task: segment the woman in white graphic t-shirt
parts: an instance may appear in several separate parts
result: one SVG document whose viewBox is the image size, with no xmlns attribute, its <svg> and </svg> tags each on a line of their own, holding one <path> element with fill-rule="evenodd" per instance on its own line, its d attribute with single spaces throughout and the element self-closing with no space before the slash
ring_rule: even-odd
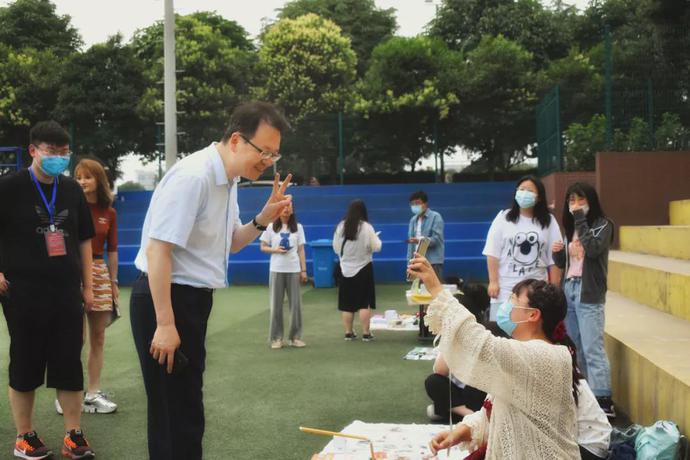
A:
<svg viewBox="0 0 690 460">
<path fill-rule="evenodd" d="M 287 345 L 298 348 L 306 346 L 302 338 L 301 293 L 299 284 L 307 281 L 306 263 L 304 246 L 305 242 L 305 235 L 302 225 L 298 223 L 292 204 L 284 208 L 279 218 L 263 232 L 260 238 L 262 252 L 271 254 L 269 282 L 271 317 L 269 331 L 270 345 L 272 349 L 279 349 L 284 346 L 283 337 L 284 332 L 283 323 L 283 304 L 284 298 L 287 293 L 291 319 Z"/>
<path fill-rule="evenodd" d="M 554 264 L 552 257 L 552 246 L 554 242 L 563 240 L 556 219 L 549 213 L 544 185 L 537 177 L 529 175 L 523 177 L 517 182 L 515 195 L 510 209 L 500 211 L 492 223 L 488 233 L 483 253 L 487 258 L 487 262 L 490 282 L 488 291 L 491 298 L 490 321 L 496 321 L 497 306 L 509 299 L 513 287 L 522 280 L 530 278 L 549 281 L 554 284 L 560 284 L 560 271 Z"/>
</svg>

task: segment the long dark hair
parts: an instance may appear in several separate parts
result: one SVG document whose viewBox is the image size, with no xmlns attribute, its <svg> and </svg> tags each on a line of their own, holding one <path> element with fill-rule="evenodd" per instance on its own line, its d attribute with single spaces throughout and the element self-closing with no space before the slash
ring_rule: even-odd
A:
<svg viewBox="0 0 690 460">
<path fill-rule="evenodd" d="M 546 193 L 545 188 L 541 180 L 537 177 L 533 175 L 526 175 L 519 179 L 516 184 L 515 190 L 517 191 L 519 187 L 523 182 L 530 181 L 536 186 L 538 192 L 537 200 L 534 206 L 534 217 L 540 224 L 542 228 L 547 228 L 551 221 L 551 215 L 548 211 Z M 513 223 L 517 223 L 520 215 L 520 208 L 514 197 L 513 198 L 511 208 L 506 216 L 506 220 Z"/>
<path fill-rule="evenodd" d="M 569 210 L 569 200 L 572 195 L 576 195 L 587 199 L 589 210 L 586 216 L 588 226 L 592 227 L 594 222 L 600 218 L 605 218 L 610 221 L 606 216 L 601 206 L 597 192 L 591 185 L 584 182 L 578 182 L 571 185 L 566 191 L 564 204 L 562 221 L 568 241 L 572 241 L 574 230 L 574 219 Z M 613 231 L 611 234 L 611 240 L 613 240 Z"/>
<path fill-rule="evenodd" d="M 292 213 L 289 218 L 287 225 L 290 233 L 296 233 L 298 230 L 298 224 L 295 211 L 294 210 L 294 203 L 292 203 Z M 279 232 L 283 225 L 282 221 L 280 216 L 273 222 L 272 226 L 275 233 Z"/>
<path fill-rule="evenodd" d="M 361 222 L 368 222 L 368 215 L 365 203 L 359 199 L 354 199 L 349 206 L 344 221 L 343 235 L 345 240 L 356 240 L 357 238 Z"/>
<path fill-rule="evenodd" d="M 566 346 L 571 354 L 572 366 L 572 393 L 577 406 L 579 397 L 578 382 L 583 378 L 577 363 L 575 344 L 567 334 L 564 323 L 567 311 L 567 302 L 563 290 L 559 287 L 542 280 L 526 279 L 516 284 L 512 290 L 517 296 L 526 289 L 529 306 L 540 310 L 542 321 L 542 329 L 544 333 L 553 343 Z"/>
</svg>

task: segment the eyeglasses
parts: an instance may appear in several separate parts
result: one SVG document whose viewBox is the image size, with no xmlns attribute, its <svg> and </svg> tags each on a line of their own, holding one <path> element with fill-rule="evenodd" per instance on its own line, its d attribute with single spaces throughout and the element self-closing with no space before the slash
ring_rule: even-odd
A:
<svg viewBox="0 0 690 460">
<path fill-rule="evenodd" d="M 60 150 L 54 149 L 44 150 L 39 147 L 39 146 L 34 144 L 34 147 L 35 145 L 37 151 L 43 155 L 47 156 L 58 157 L 56 156 L 65 157 L 69 156 L 73 153 L 69 150 Z"/>
<path fill-rule="evenodd" d="M 248 138 L 241 134 L 240 133 L 240 137 L 247 143 L 255 149 L 260 155 L 262 159 L 271 159 L 274 163 L 278 161 L 282 156 L 280 153 L 276 153 L 263 150 L 250 141 Z"/>
</svg>

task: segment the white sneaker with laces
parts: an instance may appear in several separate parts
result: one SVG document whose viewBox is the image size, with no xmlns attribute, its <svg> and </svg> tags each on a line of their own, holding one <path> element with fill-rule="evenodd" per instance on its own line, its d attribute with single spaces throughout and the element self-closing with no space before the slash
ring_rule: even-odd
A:
<svg viewBox="0 0 690 460">
<path fill-rule="evenodd" d="M 100 413 L 104 414 L 116 412 L 118 406 L 113 402 L 102 392 L 98 391 L 97 393 L 86 393 L 83 404 L 83 412 L 88 413 Z"/>
</svg>

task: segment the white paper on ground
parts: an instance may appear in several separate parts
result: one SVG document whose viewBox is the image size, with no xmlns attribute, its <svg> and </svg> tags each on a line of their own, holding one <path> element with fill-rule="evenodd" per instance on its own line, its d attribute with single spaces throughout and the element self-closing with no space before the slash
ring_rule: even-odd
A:
<svg viewBox="0 0 690 460">
<path fill-rule="evenodd" d="M 368 437 L 373 443 L 377 460 L 429 460 L 437 458 L 441 460 L 447 458 L 454 460 L 460 460 L 465 458 L 470 452 L 460 450 L 457 446 L 452 448 L 448 457 L 445 450 L 436 457 L 432 456 L 428 446 L 433 436 L 449 428 L 443 425 L 434 425 L 367 423 L 356 420 L 342 430 L 343 433 Z M 313 456 L 311 460 L 370 460 L 370 452 L 369 443 L 346 438 L 333 438 L 320 453 Z"/>
<path fill-rule="evenodd" d="M 438 355 L 438 349 L 431 347 L 415 347 L 404 356 L 403 359 L 408 360 L 435 360 Z"/>
</svg>

